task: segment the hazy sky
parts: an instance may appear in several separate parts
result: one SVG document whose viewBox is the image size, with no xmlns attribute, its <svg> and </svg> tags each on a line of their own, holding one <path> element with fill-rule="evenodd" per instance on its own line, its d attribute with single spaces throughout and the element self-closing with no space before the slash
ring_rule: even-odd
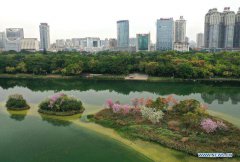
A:
<svg viewBox="0 0 240 162">
<path fill-rule="evenodd" d="M 192 40 L 196 40 L 196 33 L 203 32 L 204 30 L 204 17 L 210 8 L 218 8 L 219 11 L 222 11 L 224 7 L 231 7 L 231 10 L 237 12 L 240 5 L 240 0 L 161 0 L 1 0 L 0 19 L 0 31 L 5 31 L 6 28 L 11 27 L 17 27 L 24 28 L 25 37 L 32 37 L 39 38 L 39 24 L 42 22 L 47 22 L 50 26 L 50 31 L 51 43 L 57 39 L 76 38 L 91 36 L 89 37 L 112 38 L 116 37 L 116 20 L 127 19 L 130 21 L 130 37 L 135 37 L 137 33 L 151 33 L 151 39 L 154 43 L 156 39 L 156 20 L 163 17 L 173 17 L 176 21 L 182 14 L 187 21 L 187 36 Z"/>
</svg>

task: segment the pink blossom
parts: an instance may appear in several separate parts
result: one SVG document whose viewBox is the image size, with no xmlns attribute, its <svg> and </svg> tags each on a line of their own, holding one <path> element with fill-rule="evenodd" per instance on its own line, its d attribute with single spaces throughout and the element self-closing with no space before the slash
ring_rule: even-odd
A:
<svg viewBox="0 0 240 162">
<path fill-rule="evenodd" d="M 117 103 L 113 104 L 112 109 L 114 113 L 116 113 L 120 112 L 121 108 L 121 105 L 119 104 L 115 104 Z"/>
<path fill-rule="evenodd" d="M 131 107 L 127 104 L 122 106 L 123 112 L 124 114 L 128 114 L 130 111 Z"/>
<path fill-rule="evenodd" d="M 112 108 L 114 104 L 112 100 L 113 99 L 108 99 L 107 101 L 106 99 L 106 104 L 108 108 Z"/>
<path fill-rule="evenodd" d="M 210 133 L 215 132 L 218 126 L 217 123 L 209 118 L 205 119 L 204 118 L 201 122 L 201 124 L 200 124 L 202 128 L 205 132 Z"/>
</svg>

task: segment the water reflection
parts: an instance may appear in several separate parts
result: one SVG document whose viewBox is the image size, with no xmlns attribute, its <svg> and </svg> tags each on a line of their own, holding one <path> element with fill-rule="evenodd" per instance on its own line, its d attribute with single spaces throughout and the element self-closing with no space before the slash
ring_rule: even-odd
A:
<svg viewBox="0 0 240 162">
<path fill-rule="evenodd" d="M 199 93 L 204 101 L 205 102 L 210 104 L 217 100 L 218 104 L 222 104 L 231 100 L 232 104 L 236 104 L 240 103 L 240 89 L 239 82 L 218 83 L 210 82 L 199 83 L 195 82 L 163 82 L 159 83 L 155 82 L 133 81 L 113 81 L 91 80 L 76 80 L 68 79 L 70 80 L 56 79 L 0 79 L 0 85 L 3 89 L 7 89 L 12 88 L 16 86 L 21 87 L 25 87 L 33 91 L 39 91 L 43 92 L 51 90 L 55 92 L 60 91 L 66 91 L 77 90 L 82 92 L 87 91 L 93 90 L 96 92 L 108 90 L 110 92 L 116 92 L 120 94 L 127 95 L 133 92 L 147 92 L 158 95 L 164 95 L 175 94 L 180 96 L 182 95 L 187 96 L 187 95 Z"/>
<path fill-rule="evenodd" d="M 29 110 L 16 111 L 10 110 L 7 109 L 7 111 L 9 114 L 11 119 L 13 119 L 17 121 L 23 121 L 25 118 Z"/>
<path fill-rule="evenodd" d="M 72 124 L 70 121 L 64 120 L 59 119 L 51 117 L 52 116 L 47 116 L 43 114 L 40 113 L 40 115 L 42 119 L 42 121 L 48 122 L 50 124 L 54 126 L 61 127 L 66 127 Z"/>
</svg>

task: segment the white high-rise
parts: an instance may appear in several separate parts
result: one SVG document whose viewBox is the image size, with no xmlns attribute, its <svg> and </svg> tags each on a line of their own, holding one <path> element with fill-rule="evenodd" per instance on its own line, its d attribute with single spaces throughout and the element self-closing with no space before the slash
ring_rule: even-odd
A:
<svg viewBox="0 0 240 162">
<path fill-rule="evenodd" d="M 203 48 L 204 46 L 204 34 L 202 33 L 198 33 L 196 39 L 197 37 L 196 43 L 197 41 L 197 48 Z"/>
<path fill-rule="evenodd" d="M 175 21 L 175 42 L 177 42 L 181 43 L 185 42 L 186 32 L 186 20 L 182 17 L 184 16 L 180 16 L 180 19 Z"/>
<path fill-rule="evenodd" d="M 50 46 L 50 34 L 49 25 L 46 23 L 41 23 L 39 27 L 40 33 L 40 49 L 44 51 L 45 51 L 49 50 Z"/>
</svg>

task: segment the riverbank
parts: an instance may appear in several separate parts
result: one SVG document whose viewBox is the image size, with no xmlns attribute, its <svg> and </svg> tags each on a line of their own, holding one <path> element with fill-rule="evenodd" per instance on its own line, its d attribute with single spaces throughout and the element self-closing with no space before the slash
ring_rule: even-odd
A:
<svg viewBox="0 0 240 162">
<path fill-rule="evenodd" d="M 125 76 L 127 75 L 119 75 L 99 74 L 87 74 L 89 75 L 84 74 L 79 76 L 73 76 L 53 75 L 43 75 L 25 74 L 0 74 L 0 78 L 11 78 L 30 79 L 87 79 L 92 80 L 90 79 L 103 80 L 126 80 L 154 82 L 184 82 L 188 81 L 195 82 L 240 82 L 240 78 L 218 78 L 198 79 L 184 79 L 180 78 L 164 77 L 147 77 L 149 76 L 141 77 L 131 77 L 132 74 Z"/>
</svg>

